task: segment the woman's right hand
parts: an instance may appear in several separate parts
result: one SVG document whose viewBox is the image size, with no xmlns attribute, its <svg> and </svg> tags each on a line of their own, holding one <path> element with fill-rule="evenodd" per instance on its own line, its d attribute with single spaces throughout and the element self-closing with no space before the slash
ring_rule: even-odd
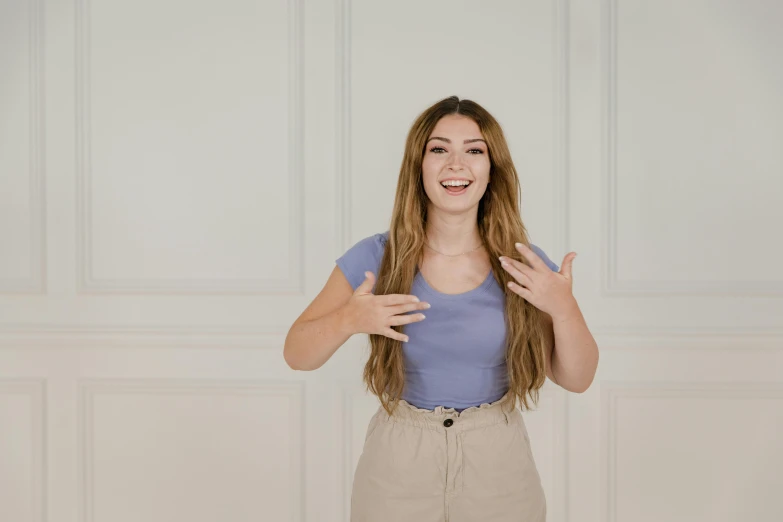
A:
<svg viewBox="0 0 783 522">
<path fill-rule="evenodd" d="M 408 337 L 390 327 L 424 320 L 424 314 L 413 314 L 399 315 L 409 311 L 426 309 L 430 307 L 429 303 L 420 301 L 416 296 L 404 294 L 375 295 L 371 292 L 375 281 L 374 273 L 367 271 L 365 275 L 365 280 L 359 285 L 346 305 L 346 315 L 350 323 L 353 333 L 362 333 L 383 335 L 387 337 L 405 342 L 409 341 Z"/>
</svg>

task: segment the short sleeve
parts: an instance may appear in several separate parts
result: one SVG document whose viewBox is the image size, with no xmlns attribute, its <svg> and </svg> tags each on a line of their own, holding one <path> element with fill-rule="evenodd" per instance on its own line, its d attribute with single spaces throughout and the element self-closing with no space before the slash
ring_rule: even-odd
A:
<svg viewBox="0 0 783 522">
<path fill-rule="evenodd" d="M 532 250 L 547 264 L 552 271 L 559 272 L 559 266 L 553 262 L 542 249 L 535 245 L 531 243 L 530 245 Z"/>
<path fill-rule="evenodd" d="M 365 277 L 364 272 L 371 271 L 377 277 L 386 240 L 385 234 L 376 234 L 360 240 L 350 248 L 340 257 L 336 261 L 337 266 L 339 267 L 354 290 L 364 281 Z"/>
</svg>

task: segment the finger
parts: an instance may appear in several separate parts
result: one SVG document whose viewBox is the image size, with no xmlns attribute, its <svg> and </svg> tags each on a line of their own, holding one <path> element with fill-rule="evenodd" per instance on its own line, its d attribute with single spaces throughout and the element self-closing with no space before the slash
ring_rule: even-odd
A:
<svg viewBox="0 0 783 522">
<path fill-rule="evenodd" d="M 413 303 L 418 303 L 420 302 L 419 298 L 414 295 L 402 294 L 389 294 L 387 295 L 378 296 L 382 305 L 387 306 L 399 305 Z"/>
<path fill-rule="evenodd" d="M 430 308 L 429 303 L 425 302 L 420 302 L 418 303 L 407 303 L 399 305 L 389 307 L 388 310 L 390 314 L 399 314 L 411 311 L 418 310 L 422 310 Z"/>
<path fill-rule="evenodd" d="M 530 248 L 522 243 L 515 243 L 516 248 L 525 258 L 534 269 L 539 270 L 549 269 L 548 265 Z"/>
<path fill-rule="evenodd" d="M 501 266 L 520 283 L 524 285 L 529 285 L 532 281 L 532 277 L 535 272 L 535 270 L 521 262 L 507 257 L 502 257 Z"/>
<path fill-rule="evenodd" d="M 404 342 L 408 342 L 409 338 L 405 335 L 398 332 L 390 328 L 389 328 L 384 331 L 384 335 L 387 337 Z"/>
<path fill-rule="evenodd" d="M 375 277 L 373 273 L 369 271 L 364 273 L 365 277 L 364 281 L 358 286 L 355 292 L 361 294 L 371 293 L 373 286 L 375 282 Z"/>
<path fill-rule="evenodd" d="M 572 278 L 572 273 L 573 261 L 578 254 L 574 252 L 571 252 L 564 257 L 564 260 L 561 266 L 560 273 L 570 279 Z"/>
<path fill-rule="evenodd" d="M 536 269 L 520 260 L 505 256 L 500 256 L 501 266 L 504 262 L 509 264 L 520 272 L 525 274 L 531 277 L 536 273 Z"/>
<path fill-rule="evenodd" d="M 398 326 L 415 322 L 419 322 L 424 320 L 426 315 L 419 313 L 418 314 L 396 315 L 389 317 L 389 326 Z"/>
<path fill-rule="evenodd" d="M 509 282 L 507 286 L 513 292 L 529 301 L 533 294 L 529 289 L 522 286 L 518 284 L 513 282 Z"/>
</svg>

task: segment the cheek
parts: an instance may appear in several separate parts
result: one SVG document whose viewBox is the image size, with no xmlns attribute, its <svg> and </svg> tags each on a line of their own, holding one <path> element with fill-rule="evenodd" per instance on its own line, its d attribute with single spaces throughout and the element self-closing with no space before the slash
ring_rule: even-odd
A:
<svg viewBox="0 0 783 522">
<path fill-rule="evenodd" d="M 433 197 L 440 186 L 436 179 L 435 175 L 428 176 L 425 174 L 423 181 L 423 186 L 426 193 L 431 197 Z"/>
<path fill-rule="evenodd" d="M 439 173 L 442 169 L 437 165 L 437 161 L 427 160 L 429 159 L 425 158 L 422 163 L 422 169 L 423 183 L 425 186 L 437 183 L 436 179 L 437 180 Z"/>
<path fill-rule="evenodd" d="M 426 154 L 422 160 L 422 169 L 424 173 L 431 173 L 435 172 L 437 175 L 438 167 L 439 162 L 437 158 L 430 154 Z"/>
<path fill-rule="evenodd" d="M 491 165 L 489 159 L 487 155 L 482 155 L 475 157 L 471 164 L 471 168 L 475 171 L 473 172 L 477 174 L 481 173 L 484 174 L 489 172 Z"/>
</svg>

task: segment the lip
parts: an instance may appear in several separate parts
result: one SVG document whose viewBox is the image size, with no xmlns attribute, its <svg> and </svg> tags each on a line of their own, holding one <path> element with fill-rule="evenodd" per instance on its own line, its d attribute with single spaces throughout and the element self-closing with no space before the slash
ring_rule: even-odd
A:
<svg viewBox="0 0 783 522">
<path fill-rule="evenodd" d="M 444 189 L 447 195 L 452 196 L 458 196 L 466 193 L 467 191 L 473 183 L 473 181 L 469 180 L 466 181 L 470 181 L 470 183 L 462 188 L 460 191 L 456 192 L 449 191 L 449 190 L 441 185 Z M 460 180 L 464 178 L 462 178 L 449 178 L 449 180 Z M 441 180 L 444 181 L 449 181 L 447 180 Z"/>
</svg>

